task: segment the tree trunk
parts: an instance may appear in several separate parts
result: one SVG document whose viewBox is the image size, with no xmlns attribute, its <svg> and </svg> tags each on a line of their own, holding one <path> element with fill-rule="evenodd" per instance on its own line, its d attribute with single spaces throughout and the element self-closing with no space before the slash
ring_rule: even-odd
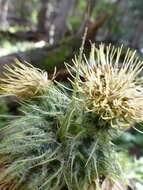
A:
<svg viewBox="0 0 143 190">
<path fill-rule="evenodd" d="M 63 38 L 65 34 L 66 30 L 66 25 L 67 17 L 69 12 L 72 7 L 73 4 L 75 0 L 61 0 L 60 5 L 59 3 L 59 7 L 58 14 L 56 16 L 55 21 L 54 19 L 53 24 L 55 28 L 54 42 L 57 42 Z"/>
<path fill-rule="evenodd" d="M 133 48 L 137 48 L 138 49 L 139 48 L 140 40 L 142 36 L 143 32 L 143 20 L 139 20 L 135 31 L 134 36 L 133 36 L 131 41 L 131 45 Z"/>
<path fill-rule="evenodd" d="M 42 40 L 46 38 L 46 33 L 41 31 L 42 32 L 38 31 L 33 32 L 35 31 L 28 31 L 24 32 L 20 31 L 15 33 L 7 31 L 0 30 L 0 40 L 8 37 L 9 39 L 19 41 L 31 41 L 36 42 Z"/>
<path fill-rule="evenodd" d="M 0 0 L 0 27 L 1 29 L 5 29 L 8 25 L 7 16 L 8 10 L 8 6 L 9 0 Z"/>
<path fill-rule="evenodd" d="M 38 14 L 38 19 L 37 30 L 41 32 L 46 32 L 47 28 L 46 27 L 47 16 L 47 12 L 49 0 L 41 0 L 41 7 Z"/>
</svg>

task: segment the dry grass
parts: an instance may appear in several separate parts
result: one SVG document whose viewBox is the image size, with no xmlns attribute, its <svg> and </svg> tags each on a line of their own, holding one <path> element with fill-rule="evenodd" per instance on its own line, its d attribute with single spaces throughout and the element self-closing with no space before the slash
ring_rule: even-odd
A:
<svg viewBox="0 0 143 190">
<path fill-rule="evenodd" d="M 101 181 L 99 184 L 99 180 L 95 180 L 92 184 L 86 184 L 83 189 L 84 190 L 127 190 L 127 185 L 126 187 L 123 183 L 111 178 L 107 177 L 103 180 L 102 184 Z"/>
</svg>

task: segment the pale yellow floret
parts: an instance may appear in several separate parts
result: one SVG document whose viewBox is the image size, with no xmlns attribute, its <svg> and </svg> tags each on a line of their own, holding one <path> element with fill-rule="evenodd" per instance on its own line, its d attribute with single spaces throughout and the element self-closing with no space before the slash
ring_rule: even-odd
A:
<svg viewBox="0 0 143 190">
<path fill-rule="evenodd" d="M 86 58 L 83 60 L 84 64 L 78 63 L 77 59 L 74 60 L 74 65 L 72 69 L 76 72 L 79 72 L 81 77 L 77 82 L 78 91 L 86 96 L 85 97 L 84 101 L 87 111 L 93 112 L 103 119 L 106 120 L 121 119 L 129 121 L 143 121 L 143 91 L 142 82 L 137 81 L 137 77 L 143 67 L 143 62 L 138 60 L 135 55 L 135 53 L 128 49 L 126 55 L 121 57 L 122 51 L 122 46 L 118 48 L 113 47 L 110 45 L 106 47 L 102 43 L 99 48 L 95 48 L 95 45 L 92 45 L 89 61 Z"/>
<path fill-rule="evenodd" d="M 25 64 L 21 63 L 17 60 L 16 59 L 16 63 L 10 67 L 11 66 L 5 66 L 5 70 L 4 74 L 5 78 L 1 79 L 2 83 L 0 87 L 0 93 L 7 96 L 15 96 L 18 98 L 23 99 L 27 99 L 25 100 L 31 99 L 36 96 L 39 95 L 40 91 L 41 91 L 45 89 L 51 84 L 51 80 L 48 79 L 48 75 L 47 72 L 41 70 L 32 66 L 31 64 L 27 63 Z"/>
</svg>

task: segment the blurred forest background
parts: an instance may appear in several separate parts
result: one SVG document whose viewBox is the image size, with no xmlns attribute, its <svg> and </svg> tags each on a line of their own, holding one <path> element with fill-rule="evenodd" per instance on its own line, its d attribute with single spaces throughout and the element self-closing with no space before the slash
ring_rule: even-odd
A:
<svg viewBox="0 0 143 190">
<path fill-rule="evenodd" d="M 95 42 L 97 46 L 100 42 L 111 43 L 116 46 L 124 44 L 125 49 L 129 47 L 136 50 L 141 59 L 143 58 L 143 0 L 0 0 L 0 75 L 2 75 L 3 67 L 4 65 L 13 63 L 16 57 L 22 62 L 26 61 L 32 63 L 33 65 L 52 73 L 56 65 L 58 72 L 56 79 L 65 82 L 67 75 L 64 69 L 64 61 L 70 62 L 73 57 L 78 51 L 81 44 L 83 34 L 86 27 L 88 28 L 85 46 L 85 52 L 87 55 L 90 47 L 90 42 Z M 121 157 L 121 161 L 122 163 L 128 178 L 133 179 L 133 184 L 137 190 L 143 190 L 143 134 L 140 133 L 133 130 L 130 130 L 124 134 L 121 138 L 115 140 L 120 150 L 122 150 Z M 5 99 L 1 98 L 0 103 L 1 107 L 0 112 L 2 115 L 17 114 L 18 112 L 17 104 L 11 98 Z M 4 126 L 6 121 L 5 117 L 0 117 L 0 127 Z"/>
</svg>

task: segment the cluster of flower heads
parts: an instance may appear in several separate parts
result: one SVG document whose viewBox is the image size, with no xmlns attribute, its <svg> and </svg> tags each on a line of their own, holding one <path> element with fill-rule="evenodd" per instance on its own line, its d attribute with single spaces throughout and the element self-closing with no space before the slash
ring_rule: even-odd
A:
<svg viewBox="0 0 143 190">
<path fill-rule="evenodd" d="M 76 83 L 78 91 L 85 98 L 80 98 L 80 94 L 78 99 L 84 103 L 88 112 L 93 112 L 97 115 L 104 120 L 108 120 L 121 119 L 129 122 L 128 123 L 136 121 L 137 122 L 143 121 L 143 92 L 142 81 L 137 78 L 143 67 L 143 61 L 139 61 L 136 56 L 136 52 L 128 49 L 124 57 L 121 56 L 122 52 L 122 46 L 118 48 L 113 47 L 109 45 L 105 47 L 105 45 L 101 43 L 97 49 L 93 43 L 92 45 L 89 60 L 87 60 L 85 56 L 80 64 L 78 59 L 74 59 L 74 66 L 70 66 L 80 77 L 72 83 Z M 48 80 L 48 73 L 38 69 L 27 63 L 23 64 L 16 60 L 16 64 L 12 67 L 7 66 L 5 73 L 6 78 L 2 79 L 3 83 L 1 85 L 1 94 L 15 96 L 22 99 L 30 99 L 35 96 L 39 94 L 42 90 L 47 88 L 52 82 L 52 80 Z"/>
<path fill-rule="evenodd" d="M 27 63 L 24 64 L 16 60 L 15 64 L 11 66 L 5 66 L 4 78 L 0 80 L 2 81 L 2 83 L 0 89 L 1 94 L 3 94 L 7 96 L 14 96 L 18 98 L 26 100 L 31 99 L 36 96 L 39 95 L 42 90 L 46 89 L 52 82 L 52 80 L 49 80 L 48 77 L 48 73 L 32 66 L 31 64 Z"/>
<path fill-rule="evenodd" d="M 90 57 L 88 61 L 85 57 L 81 64 L 80 62 L 79 64 L 78 59 L 74 59 L 74 67 L 71 68 L 75 71 L 79 73 L 80 76 L 76 84 L 79 92 L 86 97 L 82 100 L 85 104 L 87 111 L 92 112 L 96 114 L 104 120 L 109 120 L 113 121 L 115 119 L 123 120 L 129 123 L 136 121 L 137 122 L 143 121 L 143 92 L 142 81 L 137 79 L 138 74 L 140 73 L 143 68 L 143 61 L 139 61 L 136 56 L 136 52 L 128 49 L 124 57 L 120 55 L 124 52 L 122 52 L 122 46 L 118 48 L 113 47 L 110 45 L 105 47 L 105 44 L 100 44 L 98 49 L 93 43 L 91 48 Z"/>
</svg>

